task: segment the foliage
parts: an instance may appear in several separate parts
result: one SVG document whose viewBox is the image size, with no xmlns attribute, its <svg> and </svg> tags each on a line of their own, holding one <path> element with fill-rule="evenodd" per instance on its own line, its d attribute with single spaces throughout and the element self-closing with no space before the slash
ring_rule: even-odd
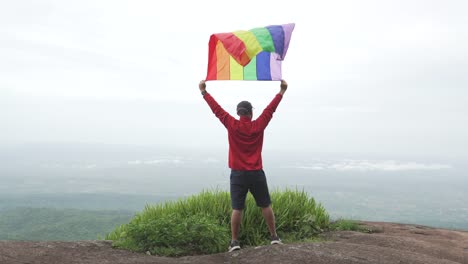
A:
<svg viewBox="0 0 468 264">
<path fill-rule="evenodd" d="M 205 191 L 187 198 L 154 205 L 147 205 L 143 211 L 135 216 L 128 224 L 120 226 L 106 236 L 106 239 L 113 240 L 115 246 L 137 251 L 149 251 L 156 254 L 170 256 L 176 255 L 203 254 L 221 252 L 226 250 L 230 235 L 229 231 L 231 210 L 230 197 L 227 191 L 214 190 L 212 191 Z M 282 191 L 276 190 L 271 193 L 272 205 L 275 212 L 278 233 L 285 242 L 308 240 L 328 227 L 330 222 L 328 214 L 323 207 L 303 191 L 286 189 Z M 269 237 L 268 230 L 260 210 L 256 205 L 250 194 L 247 198 L 241 228 L 240 239 L 243 246 L 255 246 L 265 244 Z"/>
<path fill-rule="evenodd" d="M 348 231 L 367 232 L 365 233 L 370 232 L 369 230 L 356 221 L 345 219 L 339 219 L 333 222 L 332 222 L 330 226 L 330 230 L 335 231 Z"/>
<path fill-rule="evenodd" d="M 173 256 L 198 254 L 203 253 L 215 253 L 223 250 L 229 239 L 227 226 L 222 226 L 217 222 L 215 218 L 200 214 L 195 214 L 182 219 L 176 215 L 166 215 L 157 219 L 152 219 L 146 222 L 138 224 L 132 223 L 128 225 L 128 232 L 137 243 L 138 247 L 149 251 L 153 254 Z"/>
</svg>

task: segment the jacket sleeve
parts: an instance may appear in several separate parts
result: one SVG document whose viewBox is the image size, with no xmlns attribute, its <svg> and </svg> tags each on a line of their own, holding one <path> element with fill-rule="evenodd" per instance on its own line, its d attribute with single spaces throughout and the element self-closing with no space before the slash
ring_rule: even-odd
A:
<svg viewBox="0 0 468 264">
<path fill-rule="evenodd" d="M 231 124 L 234 119 L 230 114 L 223 109 L 209 93 L 208 93 L 203 96 L 203 97 L 208 104 L 212 111 L 225 127 L 228 128 L 229 124 Z"/>
<path fill-rule="evenodd" d="M 277 94 L 270 103 L 264 110 L 260 116 L 256 119 L 258 129 L 261 131 L 265 129 L 269 123 L 273 116 L 273 114 L 281 101 L 283 96 L 281 94 Z"/>
</svg>

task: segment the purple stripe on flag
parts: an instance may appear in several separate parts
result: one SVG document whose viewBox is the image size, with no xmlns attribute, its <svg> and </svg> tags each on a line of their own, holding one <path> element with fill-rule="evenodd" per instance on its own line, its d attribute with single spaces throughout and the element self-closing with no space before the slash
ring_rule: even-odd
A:
<svg viewBox="0 0 468 264">
<path fill-rule="evenodd" d="M 281 80 L 282 78 L 282 71 L 281 64 L 282 66 L 282 61 L 277 58 L 281 55 L 275 53 L 271 53 L 270 60 L 270 64 L 271 80 Z"/>
<path fill-rule="evenodd" d="M 284 46 L 283 53 L 278 53 L 282 55 L 281 56 L 280 60 L 284 60 L 285 57 L 289 46 L 291 36 L 295 26 L 294 22 L 289 24 L 285 24 L 281 27 L 283 27 L 284 35 Z"/>
</svg>

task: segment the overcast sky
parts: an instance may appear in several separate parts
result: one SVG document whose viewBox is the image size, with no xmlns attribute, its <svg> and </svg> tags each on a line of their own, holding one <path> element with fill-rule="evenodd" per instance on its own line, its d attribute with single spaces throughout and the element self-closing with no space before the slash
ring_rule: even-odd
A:
<svg viewBox="0 0 468 264">
<path fill-rule="evenodd" d="M 149 1 L 83 0 L 79 1 L 47 0 L 0 1 L 0 144 L 42 142 L 74 142 L 227 148 L 227 138 L 225 130 L 211 112 L 198 91 L 198 82 L 206 76 L 209 36 L 214 33 L 243 30 L 275 24 L 296 23 L 287 55 L 283 63 L 283 76 L 290 86 L 265 134 L 265 148 L 315 151 L 320 152 L 363 152 L 414 155 L 431 154 L 468 157 L 468 1 L 393 0 L 389 1 L 243 1 Z M 256 117 L 279 90 L 279 82 L 210 81 L 206 88 L 224 108 L 234 115 L 236 104 L 242 100 L 252 101 Z"/>
</svg>

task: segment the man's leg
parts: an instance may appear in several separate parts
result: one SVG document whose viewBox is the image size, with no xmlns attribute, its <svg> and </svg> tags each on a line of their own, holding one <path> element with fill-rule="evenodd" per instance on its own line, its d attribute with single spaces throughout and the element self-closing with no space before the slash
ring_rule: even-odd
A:
<svg viewBox="0 0 468 264">
<path fill-rule="evenodd" d="M 232 239 L 230 240 L 234 241 L 238 240 L 238 236 L 240 231 L 240 227 L 242 219 L 242 210 L 239 210 L 233 209 L 231 216 L 231 229 Z"/>
<path fill-rule="evenodd" d="M 269 232 L 272 237 L 276 237 L 277 236 L 276 232 L 275 219 L 274 213 L 271 207 L 272 206 L 270 206 L 262 208 L 262 213 L 268 227 Z"/>
<path fill-rule="evenodd" d="M 251 175 L 254 180 L 254 183 L 250 190 L 256 201 L 257 206 L 261 207 L 263 216 L 268 227 L 271 236 L 277 236 L 276 232 L 275 219 L 274 213 L 271 206 L 271 200 L 265 174 L 263 170 L 259 170 L 251 173 L 254 175 Z"/>
<path fill-rule="evenodd" d="M 230 178 L 230 191 L 232 211 L 231 216 L 231 227 L 232 241 L 237 241 L 240 231 L 240 227 L 242 219 L 243 210 L 245 206 L 245 202 L 248 190 L 248 188 L 245 184 L 245 176 L 243 171 L 232 170 Z"/>
</svg>

